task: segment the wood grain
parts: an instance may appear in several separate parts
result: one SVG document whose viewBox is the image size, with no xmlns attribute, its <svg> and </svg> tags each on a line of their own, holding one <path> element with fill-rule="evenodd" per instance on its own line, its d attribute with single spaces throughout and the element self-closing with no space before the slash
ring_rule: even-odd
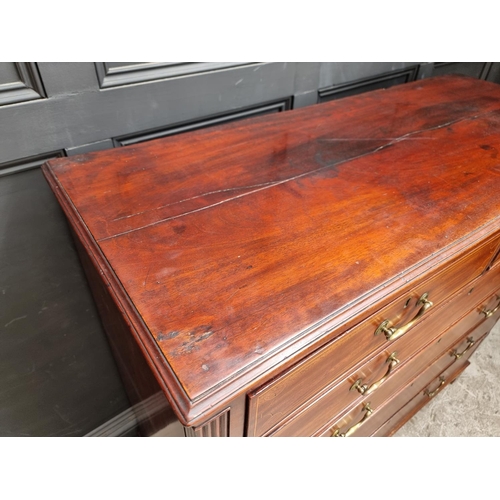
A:
<svg viewBox="0 0 500 500">
<path fill-rule="evenodd" d="M 343 332 L 348 322 L 360 319 L 409 290 L 415 276 L 428 277 L 433 269 L 499 230 L 500 178 L 500 90 L 496 85 L 463 77 L 440 77 L 290 112 L 268 116 L 135 146 L 49 162 L 43 169 L 73 225 L 79 225 L 83 239 L 133 323 L 149 362 L 184 424 L 224 409 L 229 401 Z"/>
</svg>

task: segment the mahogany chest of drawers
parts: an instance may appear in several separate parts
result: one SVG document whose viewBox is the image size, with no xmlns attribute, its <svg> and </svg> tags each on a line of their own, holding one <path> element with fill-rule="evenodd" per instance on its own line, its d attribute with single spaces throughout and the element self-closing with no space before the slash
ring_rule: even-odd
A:
<svg viewBox="0 0 500 500">
<path fill-rule="evenodd" d="M 430 79 L 292 111 L 255 118 L 128 147 L 49 161 L 42 169 L 68 219 L 104 325 L 133 404 L 159 396 L 169 403 L 143 420 L 142 433 L 149 436 L 176 420 L 188 436 L 388 436 L 459 375 L 500 314 L 500 86 L 466 77 L 451 76 Z"/>
</svg>

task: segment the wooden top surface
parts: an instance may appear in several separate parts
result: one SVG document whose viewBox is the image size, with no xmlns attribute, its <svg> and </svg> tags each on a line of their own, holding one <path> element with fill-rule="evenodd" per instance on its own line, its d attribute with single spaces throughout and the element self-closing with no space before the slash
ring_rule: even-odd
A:
<svg viewBox="0 0 500 500">
<path fill-rule="evenodd" d="M 358 303 L 364 307 L 376 301 L 376 291 L 390 290 L 394 280 L 485 225 L 498 228 L 500 201 L 500 86 L 460 76 L 430 79 L 292 111 L 255 118 L 133 146 L 51 161 L 43 168 L 49 180 L 81 217 L 163 354 L 169 368 L 167 385 L 183 387 L 189 403 L 184 416 L 201 400 L 225 387 L 234 392 L 245 374 L 259 375 L 264 368 L 263 360 L 279 362 L 298 349 L 297 338 L 306 341 L 313 328 Z"/>
</svg>

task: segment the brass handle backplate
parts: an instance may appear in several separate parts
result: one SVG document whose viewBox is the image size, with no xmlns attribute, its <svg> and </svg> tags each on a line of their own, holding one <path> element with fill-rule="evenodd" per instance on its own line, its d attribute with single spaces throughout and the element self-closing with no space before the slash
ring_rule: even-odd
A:
<svg viewBox="0 0 500 500">
<path fill-rule="evenodd" d="M 386 381 L 395 366 L 401 362 L 396 357 L 398 352 L 394 352 L 387 358 L 386 362 L 389 366 L 385 374 L 381 379 L 369 386 L 362 383 L 364 379 L 360 378 L 350 387 L 350 391 L 354 391 L 357 390 L 360 394 L 364 395 L 368 395 L 372 393 Z"/>
<path fill-rule="evenodd" d="M 430 398 L 433 398 L 440 390 L 445 383 L 446 381 L 446 379 L 442 376 L 439 377 L 440 383 L 436 389 L 434 391 L 430 392 L 429 393 L 429 389 L 427 389 L 423 392 Z"/>
<path fill-rule="evenodd" d="M 373 412 L 370 406 L 370 401 L 363 406 L 363 411 L 365 411 L 365 414 L 361 420 L 356 424 L 350 427 L 345 433 L 341 433 L 339 429 L 334 429 L 330 437 L 348 437 L 354 433 L 370 416 Z"/>
<path fill-rule="evenodd" d="M 487 319 L 497 312 L 500 308 L 500 296 L 497 295 L 496 297 L 498 300 L 499 301 L 497 305 L 494 309 L 488 310 L 485 308 L 483 308 L 480 312 L 486 315 L 485 316 Z"/>
<path fill-rule="evenodd" d="M 451 356 L 456 358 L 454 359 L 458 359 L 462 357 L 471 347 L 475 345 L 475 342 L 472 336 L 467 338 L 468 343 L 465 349 L 460 353 L 458 353 L 456 349 L 451 352 L 450 355 Z"/>
<path fill-rule="evenodd" d="M 384 333 L 388 341 L 389 340 L 394 340 L 405 334 L 425 313 L 429 308 L 433 306 L 433 303 L 427 299 L 429 293 L 424 293 L 417 302 L 417 305 L 422 304 L 418 312 L 413 319 L 406 324 L 398 328 L 394 327 L 389 327 L 390 320 L 384 320 L 378 327 L 375 332 L 375 335 L 380 335 L 378 334 Z"/>
</svg>

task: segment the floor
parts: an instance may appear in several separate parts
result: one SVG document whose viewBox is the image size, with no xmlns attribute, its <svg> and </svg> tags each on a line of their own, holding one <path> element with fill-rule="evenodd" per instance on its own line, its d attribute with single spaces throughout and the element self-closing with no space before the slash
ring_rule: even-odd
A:
<svg viewBox="0 0 500 500">
<path fill-rule="evenodd" d="M 471 357 L 471 364 L 454 383 L 449 385 L 396 433 L 394 437 L 419 437 L 500 436 L 500 320 Z"/>
</svg>

